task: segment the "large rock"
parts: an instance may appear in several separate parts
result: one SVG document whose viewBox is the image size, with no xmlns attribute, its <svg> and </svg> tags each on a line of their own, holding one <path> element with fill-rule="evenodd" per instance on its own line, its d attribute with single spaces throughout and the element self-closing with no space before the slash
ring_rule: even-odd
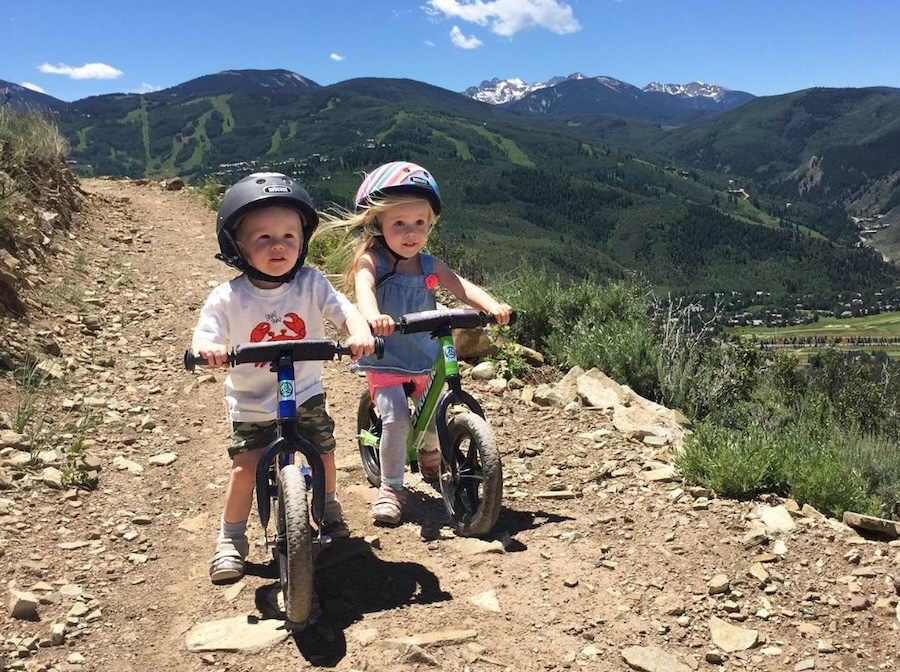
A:
<svg viewBox="0 0 900 672">
<path fill-rule="evenodd" d="M 186 633 L 185 642 L 188 651 L 245 651 L 250 652 L 263 650 L 279 643 L 288 637 L 290 633 L 284 626 L 282 621 L 274 619 L 261 619 L 244 616 L 237 616 L 231 618 L 197 624 Z"/>
<path fill-rule="evenodd" d="M 626 396 L 622 386 L 594 367 L 576 379 L 576 391 L 585 406 L 602 409 L 611 409 L 626 402 Z"/>
<path fill-rule="evenodd" d="M 452 334 L 458 358 L 464 360 L 476 360 L 488 357 L 495 356 L 499 351 L 498 347 L 492 342 L 486 329 L 461 329 L 457 330 L 453 330 Z"/>
</svg>

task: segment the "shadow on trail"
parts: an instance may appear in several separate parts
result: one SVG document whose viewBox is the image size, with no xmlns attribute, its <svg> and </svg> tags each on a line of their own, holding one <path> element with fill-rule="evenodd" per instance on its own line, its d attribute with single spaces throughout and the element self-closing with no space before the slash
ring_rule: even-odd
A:
<svg viewBox="0 0 900 672">
<path fill-rule="evenodd" d="M 536 529 L 548 524 L 555 524 L 573 520 L 573 517 L 548 512 L 541 510 L 531 511 L 512 509 L 504 507 L 501 512 L 497 522 L 494 527 L 493 536 L 505 532 L 511 535 L 528 530 Z"/>
<path fill-rule="evenodd" d="M 310 664 L 320 667 L 335 667 L 347 654 L 347 644 L 344 632 L 350 625 L 360 620 L 364 614 L 385 611 L 412 604 L 426 604 L 453 599 L 449 593 L 441 589 L 438 578 L 421 564 L 408 562 L 387 562 L 377 557 L 368 543 L 358 537 L 337 541 L 317 556 L 315 571 L 315 591 L 318 604 L 314 606 L 314 612 L 319 616 L 302 631 L 292 634 L 299 652 Z M 272 600 L 278 591 L 277 567 L 273 562 L 266 565 L 248 564 L 247 573 L 274 579 L 275 583 L 259 587 L 256 592 L 256 605 L 265 618 L 283 618 Z"/>
</svg>

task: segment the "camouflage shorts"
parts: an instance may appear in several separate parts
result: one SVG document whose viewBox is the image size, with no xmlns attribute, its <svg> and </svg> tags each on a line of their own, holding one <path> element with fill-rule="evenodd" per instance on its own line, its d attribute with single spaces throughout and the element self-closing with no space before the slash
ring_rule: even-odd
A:
<svg viewBox="0 0 900 672">
<path fill-rule="evenodd" d="M 327 412 L 325 396 L 321 394 L 313 397 L 297 407 L 297 419 L 298 433 L 317 448 L 319 453 L 326 454 L 334 451 L 336 444 L 334 436 L 334 422 Z M 232 459 L 238 454 L 267 447 L 277 436 L 276 420 L 264 422 L 236 422 L 232 424 L 232 437 L 228 452 Z"/>
</svg>

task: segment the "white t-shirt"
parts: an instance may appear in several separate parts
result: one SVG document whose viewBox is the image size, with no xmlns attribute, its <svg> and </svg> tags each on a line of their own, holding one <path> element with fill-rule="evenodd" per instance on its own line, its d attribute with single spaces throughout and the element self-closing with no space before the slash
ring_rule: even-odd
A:
<svg viewBox="0 0 900 672">
<path fill-rule="evenodd" d="M 274 289 L 261 289 L 253 285 L 244 274 L 215 288 L 210 294 L 201 310 L 199 320 L 193 335 L 194 339 L 203 338 L 224 345 L 229 349 L 241 344 L 264 341 L 283 340 L 326 339 L 324 319 L 338 328 L 343 327 L 348 316 L 358 309 L 343 295 L 337 291 L 318 270 L 302 266 L 293 280 Z M 225 381 L 225 398 L 231 420 L 235 422 L 256 422 L 275 420 L 277 412 L 277 393 L 276 376 L 267 364 L 247 363 L 230 368 Z M 321 380 L 323 361 L 305 361 L 295 363 L 297 405 L 325 391 Z"/>
</svg>

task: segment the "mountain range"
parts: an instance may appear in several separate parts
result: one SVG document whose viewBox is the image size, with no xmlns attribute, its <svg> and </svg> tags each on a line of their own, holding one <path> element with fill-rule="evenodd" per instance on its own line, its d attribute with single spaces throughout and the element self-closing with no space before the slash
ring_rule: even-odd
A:
<svg viewBox="0 0 900 672">
<path fill-rule="evenodd" d="M 752 94 L 731 90 L 721 86 L 695 82 L 684 84 L 664 84 L 652 82 L 641 89 L 617 79 L 605 76 L 589 78 L 579 72 L 565 77 L 554 77 L 547 81 L 530 84 L 516 78 L 501 80 L 495 79 L 484 81 L 478 86 L 466 89 L 463 93 L 471 98 L 527 114 L 551 116 L 570 116 L 582 114 L 607 114 L 654 123 L 688 123 L 706 118 L 741 105 L 755 98 Z"/>
<path fill-rule="evenodd" d="M 762 98 L 702 85 L 648 85 L 644 90 L 612 78 L 570 76 L 500 104 L 487 104 L 469 96 L 412 80 L 361 78 L 324 86 L 289 71 L 234 70 L 201 77 L 155 93 L 95 96 L 51 108 L 70 146 L 72 169 L 80 175 L 182 176 L 198 183 L 210 178 L 227 183 L 254 169 L 268 168 L 291 172 L 307 184 L 317 203 L 348 205 L 362 172 L 398 156 L 424 164 L 439 176 L 448 207 L 441 219 L 441 253 L 469 273 L 511 271 L 526 265 L 570 276 L 618 276 L 637 271 L 662 292 L 727 291 L 832 297 L 843 291 L 880 292 L 900 285 L 899 269 L 859 244 L 857 228 L 847 213 L 893 223 L 900 200 L 900 92 L 894 89 L 815 89 Z"/>
<path fill-rule="evenodd" d="M 579 72 L 570 75 L 554 77 L 547 81 L 527 84 L 521 79 L 493 79 L 467 89 L 462 94 L 472 99 L 524 113 L 551 116 L 565 116 L 575 114 L 608 114 L 655 123 L 686 123 L 708 117 L 737 106 L 753 98 L 752 94 L 730 90 L 720 86 L 693 82 L 686 84 L 661 84 L 653 82 L 642 89 L 610 77 L 589 78 Z M 321 87 L 318 83 L 288 70 L 230 70 L 199 77 L 155 93 L 173 97 L 193 96 L 217 93 L 295 91 Z M 68 103 L 0 79 L 0 93 L 5 89 L 10 92 L 9 105 L 19 109 L 34 106 L 55 110 L 83 109 L 93 97 Z"/>
</svg>

